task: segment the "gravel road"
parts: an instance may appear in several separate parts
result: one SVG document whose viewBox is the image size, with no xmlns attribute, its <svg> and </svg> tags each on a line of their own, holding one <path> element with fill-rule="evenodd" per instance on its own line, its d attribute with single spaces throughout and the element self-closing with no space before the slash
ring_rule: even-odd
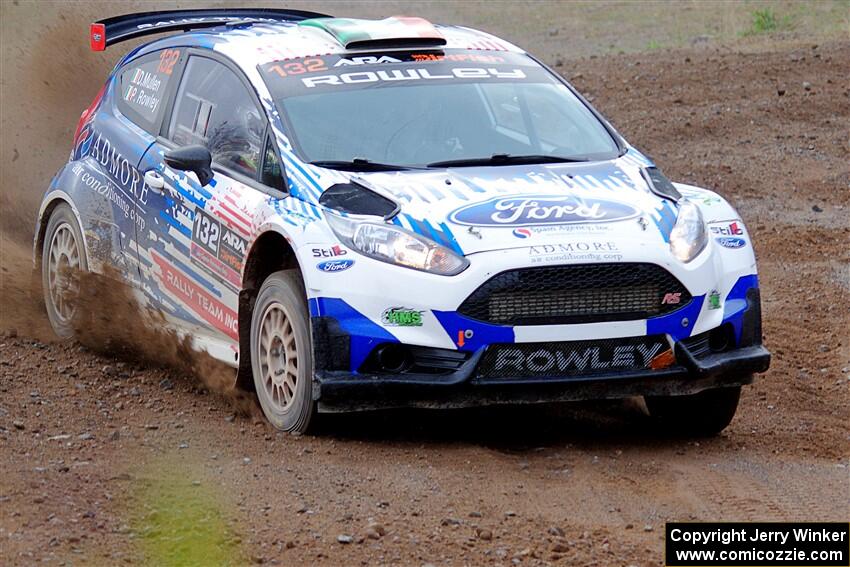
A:
<svg viewBox="0 0 850 567">
<path fill-rule="evenodd" d="M 2 261 L 0 332 L 0 556 L 6 565 L 158 563 L 167 554 L 193 561 L 294 565 L 387 564 L 422 565 L 661 565 L 665 520 L 846 520 L 850 495 L 850 174 L 850 41 L 744 54 L 729 50 L 670 51 L 566 61 L 558 67 L 637 147 L 651 155 L 671 178 L 717 189 L 740 209 L 751 231 L 760 264 L 766 343 L 775 355 L 772 369 L 744 391 L 738 416 L 721 436 L 700 442 L 665 437 L 653 432 L 638 401 L 464 411 L 413 411 L 333 416 L 316 436 L 295 437 L 277 433 L 258 418 L 257 412 L 214 382 L 200 382 L 183 366 L 159 367 L 126 352 L 51 341 L 39 308 L 27 298 L 27 243 L 18 237 L 5 240 Z M 65 155 L 69 140 L 48 152 Z"/>
</svg>

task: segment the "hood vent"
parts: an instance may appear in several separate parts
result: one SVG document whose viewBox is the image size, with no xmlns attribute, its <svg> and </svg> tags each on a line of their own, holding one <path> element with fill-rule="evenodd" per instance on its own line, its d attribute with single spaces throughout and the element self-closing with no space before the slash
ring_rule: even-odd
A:
<svg viewBox="0 0 850 567">
<path fill-rule="evenodd" d="M 358 183 L 350 182 L 336 184 L 324 191 L 320 197 L 319 202 L 322 206 L 344 213 L 354 215 L 372 215 L 390 218 L 396 214 L 399 208 L 397 203 Z"/>
<path fill-rule="evenodd" d="M 676 203 L 682 196 L 669 179 L 656 167 L 651 167 L 647 167 L 641 170 L 641 174 L 647 182 L 652 192 L 660 197 L 668 199 Z"/>
</svg>

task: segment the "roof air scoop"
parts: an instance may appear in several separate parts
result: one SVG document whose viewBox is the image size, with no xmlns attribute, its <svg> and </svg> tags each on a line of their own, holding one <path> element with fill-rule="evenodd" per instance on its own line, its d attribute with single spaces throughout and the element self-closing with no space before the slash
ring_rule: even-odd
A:
<svg viewBox="0 0 850 567">
<path fill-rule="evenodd" d="M 374 20 L 339 18 L 318 18 L 301 21 L 299 25 L 318 28 L 332 35 L 336 41 L 347 49 L 372 48 L 439 47 L 446 44 L 446 39 L 435 27 L 432 23 L 422 18 L 401 16 L 395 16 L 380 20 Z"/>
</svg>

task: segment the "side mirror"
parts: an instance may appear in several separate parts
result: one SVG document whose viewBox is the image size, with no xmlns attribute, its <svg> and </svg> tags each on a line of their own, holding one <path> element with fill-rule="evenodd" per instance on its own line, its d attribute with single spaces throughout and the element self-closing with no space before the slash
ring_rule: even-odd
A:
<svg viewBox="0 0 850 567">
<path fill-rule="evenodd" d="M 211 155 L 208 149 L 201 145 L 191 145 L 171 150 L 165 153 L 164 158 L 166 165 L 176 170 L 194 172 L 197 176 L 201 185 L 206 186 L 213 178 L 213 172 L 211 168 Z"/>
</svg>

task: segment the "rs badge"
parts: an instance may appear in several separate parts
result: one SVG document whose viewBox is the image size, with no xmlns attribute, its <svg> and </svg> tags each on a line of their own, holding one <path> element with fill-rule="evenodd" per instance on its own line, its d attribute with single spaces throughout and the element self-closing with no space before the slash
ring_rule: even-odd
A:
<svg viewBox="0 0 850 567">
<path fill-rule="evenodd" d="M 666 293 L 662 300 L 662 305 L 676 305 L 680 304 L 681 300 L 681 292 L 677 292 L 673 293 Z"/>
</svg>

